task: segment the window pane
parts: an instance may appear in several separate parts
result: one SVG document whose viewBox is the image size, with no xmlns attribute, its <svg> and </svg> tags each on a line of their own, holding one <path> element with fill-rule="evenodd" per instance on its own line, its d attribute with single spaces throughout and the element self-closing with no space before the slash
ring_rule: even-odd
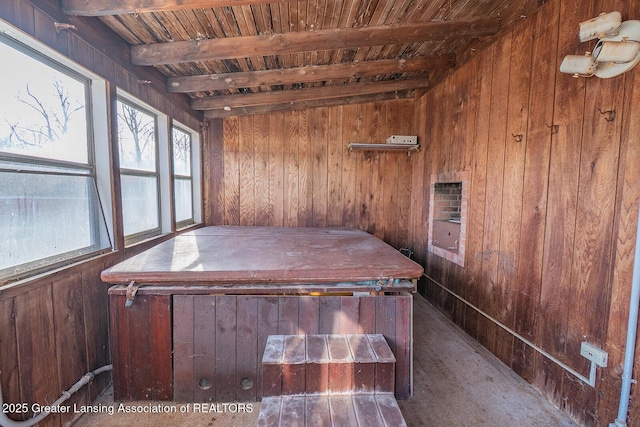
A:
<svg viewBox="0 0 640 427">
<path fill-rule="evenodd" d="M 173 157 L 174 175 L 191 176 L 191 135 L 175 127 L 173 129 Z"/>
<path fill-rule="evenodd" d="M 0 100 L 0 152 L 4 152 L 88 164 L 88 159 L 86 95 L 87 83 L 55 69 L 6 44 L 0 40 L 0 57 L 3 63 L 12 65 L 0 67 Z"/>
<path fill-rule="evenodd" d="M 155 119 L 154 117 L 124 102 L 118 101 L 118 122 L 120 165 L 121 168 L 156 172 L 156 142 Z"/>
<path fill-rule="evenodd" d="M 0 172 L 0 262 L 0 276 L 4 277 L 37 267 L 33 265 L 33 261 L 46 260 L 39 264 L 44 265 L 70 258 L 79 254 L 110 247 L 104 222 L 98 211 L 96 190 L 91 176 L 76 176 L 4 172 Z M 29 267 L 23 265 L 27 263 L 32 263 Z M 55 261 L 49 258 L 56 256 Z"/>
<path fill-rule="evenodd" d="M 153 176 L 143 176 L 121 175 L 123 207 L 124 234 L 126 236 L 159 228 L 158 195 L 158 186 L 157 177 Z"/>
<path fill-rule="evenodd" d="M 175 206 L 176 222 L 179 222 L 193 219 L 192 193 L 192 184 L 190 179 L 176 179 L 174 184 L 175 196 Z"/>
</svg>

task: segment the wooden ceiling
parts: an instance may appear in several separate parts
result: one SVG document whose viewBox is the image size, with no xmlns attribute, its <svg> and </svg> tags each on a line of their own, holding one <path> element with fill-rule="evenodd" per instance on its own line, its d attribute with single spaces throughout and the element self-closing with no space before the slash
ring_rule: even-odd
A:
<svg viewBox="0 0 640 427">
<path fill-rule="evenodd" d="M 183 0 L 61 0 L 62 10 L 69 15 L 90 16 L 101 20 L 131 45 L 131 61 L 136 65 L 155 67 L 166 76 L 168 91 L 188 93 L 194 110 L 203 110 L 205 118 L 213 118 L 399 98 L 413 97 L 436 84 L 453 68 L 463 63 L 486 43 L 518 21 L 534 13 L 545 0 Z"/>
</svg>

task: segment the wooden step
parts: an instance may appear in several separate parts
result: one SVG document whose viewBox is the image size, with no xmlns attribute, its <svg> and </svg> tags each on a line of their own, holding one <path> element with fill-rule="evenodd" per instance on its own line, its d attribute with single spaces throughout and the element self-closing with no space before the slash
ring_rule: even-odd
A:
<svg viewBox="0 0 640 427">
<path fill-rule="evenodd" d="M 366 427 L 402 427 L 407 425 L 398 406 L 396 399 L 392 393 L 350 393 L 348 394 L 292 395 L 263 397 L 258 422 L 258 427 L 274 427 L 279 426 L 298 427 L 312 426 L 325 427 L 333 426 Z"/>
<path fill-rule="evenodd" d="M 263 374 L 262 396 L 357 392 L 370 393 L 377 392 L 381 393 L 394 392 L 395 380 L 395 358 L 383 335 L 379 334 L 318 334 L 316 335 L 272 335 L 268 338 L 262 362 Z"/>
</svg>

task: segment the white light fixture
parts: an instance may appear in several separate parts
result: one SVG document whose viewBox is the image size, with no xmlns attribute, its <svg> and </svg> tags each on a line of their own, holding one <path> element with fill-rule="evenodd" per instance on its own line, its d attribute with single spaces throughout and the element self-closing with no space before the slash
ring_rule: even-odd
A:
<svg viewBox="0 0 640 427">
<path fill-rule="evenodd" d="M 579 24 L 579 37 L 582 42 L 599 38 L 593 52 L 585 55 L 569 55 L 565 57 L 560 66 L 560 72 L 571 74 L 575 77 L 589 77 L 594 75 L 601 78 L 611 78 L 622 74 L 633 68 L 640 60 L 640 20 L 631 20 L 622 22 L 620 12 L 604 13 L 597 17 Z"/>
</svg>

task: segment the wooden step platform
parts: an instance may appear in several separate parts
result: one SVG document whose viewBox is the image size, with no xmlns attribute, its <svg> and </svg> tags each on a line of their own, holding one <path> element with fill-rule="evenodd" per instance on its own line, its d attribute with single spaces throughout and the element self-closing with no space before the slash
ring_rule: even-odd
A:
<svg viewBox="0 0 640 427">
<path fill-rule="evenodd" d="M 316 426 L 321 427 L 336 426 L 398 427 L 406 425 L 394 395 L 396 360 L 384 336 L 380 334 L 320 334 L 316 335 L 272 335 L 268 337 L 262 362 L 263 376 L 262 401 L 258 425 L 265 427 L 288 426 Z"/>
<path fill-rule="evenodd" d="M 375 394 L 359 393 L 349 393 L 347 394 L 293 395 L 263 397 L 258 422 L 258 427 L 274 427 L 279 426 L 298 427 L 325 427 L 330 426 L 359 427 L 402 427 L 407 425 L 398 406 L 396 399 L 391 393 L 379 393 Z"/>
<path fill-rule="evenodd" d="M 394 392 L 395 382 L 395 364 L 396 360 L 383 335 L 379 334 L 320 334 L 318 335 L 272 335 L 268 338 L 262 362 L 263 372 L 263 382 L 262 397 L 271 396 L 310 393 L 377 392 L 381 393 Z"/>
</svg>

